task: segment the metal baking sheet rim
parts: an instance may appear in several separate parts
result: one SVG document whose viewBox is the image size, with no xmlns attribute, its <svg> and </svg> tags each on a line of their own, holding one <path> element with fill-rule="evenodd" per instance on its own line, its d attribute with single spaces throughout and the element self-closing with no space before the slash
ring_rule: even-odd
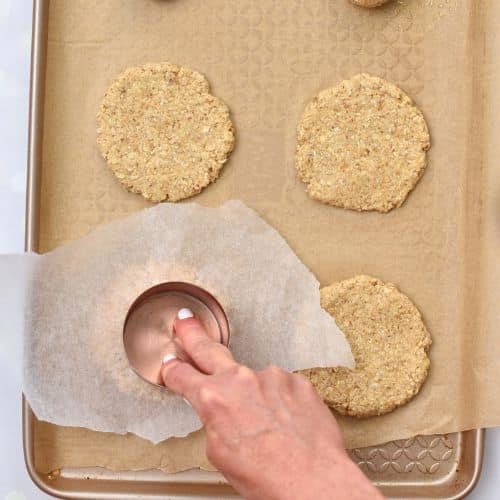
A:
<svg viewBox="0 0 500 500">
<path fill-rule="evenodd" d="M 50 0 L 33 0 L 33 27 L 32 36 L 30 97 L 26 205 L 26 220 L 25 247 L 26 251 L 36 251 L 38 241 L 40 172 L 43 135 L 43 114 L 47 33 L 49 4 Z M 122 498 L 137 498 L 138 493 L 144 497 L 158 498 L 167 492 L 158 492 L 157 488 L 160 483 L 155 482 L 156 492 L 134 491 L 132 484 L 120 485 L 120 481 L 112 481 L 116 484 L 114 489 L 100 490 L 96 488 L 89 488 L 89 482 L 76 479 L 61 479 L 61 485 L 51 485 L 47 475 L 36 471 L 34 461 L 34 447 L 33 424 L 35 416 L 23 394 L 22 400 L 23 428 L 23 446 L 26 468 L 33 482 L 45 493 L 61 498 L 82 499 L 112 499 L 118 495 Z M 462 438 L 467 438 L 470 455 L 467 459 L 472 460 L 472 470 L 470 476 L 459 491 L 450 496 L 440 497 L 452 499 L 462 498 L 469 494 L 477 483 L 481 472 L 485 432 L 483 428 L 459 433 Z M 204 473 L 212 475 L 211 481 L 203 484 L 197 483 L 189 493 L 184 487 L 190 482 L 180 482 L 178 492 L 168 492 L 170 497 L 190 495 L 198 497 L 206 496 L 222 498 L 221 494 L 227 498 L 236 496 L 233 490 L 225 484 L 221 484 L 223 480 L 222 476 L 216 473 Z M 385 482 L 375 481 L 387 496 L 391 497 L 391 491 L 398 487 L 398 481 Z M 420 496 L 418 489 L 423 481 L 414 484 L 415 497 Z M 400 487 L 410 486 L 400 483 Z M 67 483 L 64 488 L 63 482 Z"/>
</svg>

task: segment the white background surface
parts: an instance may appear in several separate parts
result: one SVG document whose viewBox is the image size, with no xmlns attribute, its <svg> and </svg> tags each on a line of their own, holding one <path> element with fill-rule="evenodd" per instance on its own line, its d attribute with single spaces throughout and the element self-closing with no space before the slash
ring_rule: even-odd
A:
<svg viewBox="0 0 500 500">
<path fill-rule="evenodd" d="M 24 225 L 28 100 L 31 29 L 32 0 L 0 0 L 0 253 L 22 252 L 24 243 Z M 26 473 L 22 450 L 21 417 L 20 361 L 17 340 L 9 337 L 9 327 L 0 319 L 0 500 L 16 500 L 48 498 L 36 489 Z M 487 431 L 484 467 L 479 484 L 469 498 L 485 500 L 495 500 L 500 498 L 500 428 Z"/>
</svg>

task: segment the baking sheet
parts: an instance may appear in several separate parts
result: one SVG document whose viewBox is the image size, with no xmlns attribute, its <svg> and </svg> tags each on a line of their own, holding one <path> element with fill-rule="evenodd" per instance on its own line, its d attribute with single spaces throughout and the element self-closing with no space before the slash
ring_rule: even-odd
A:
<svg viewBox="0 0 500 500">
<path fill-rule="evenodd" d="M 390 415 L 362 423 L 342 419 L 350 445 L 360 438 L 390 439 L 420 432 L 435 432 L 461 421 L 460 428 L 473 427 L 478 416 L 494 426 L 496 400 L 487 395 L 497 377 L 486 362 L 498 354 L 493 327 L 498 311 L 498 270 L 495 260 L 499 237 L 494 219 L 498 195 L 494 181 L 497 175 L 490 161 L 499 150 L 486 134 L 495 118 L 491 100 L 495 71 L 493 52 L 482 50 L 486 32 L 491 43 L 499 12 L 490 2 L 406 2 L 367 13 L 340 1 L 289 2 L 285 5 L 268 2 L 214 2 L 207 11 L 198 1 L 152 2 L 146 10 L 143 2 L 111 2 L 90 15 L 89 2 L 52 2 L 49 41 L 41 210 L 41 251 L 84 234 L 94 226 L 146 206 L 138 197 L 122 192 L 99 158 L 93 142 L 95 109 L 108 83 L 123 67 L 151 60 L 170 60 L 196 68 L 209 76 L 215 94 L 223 98 L 231 107 L 238 132 L 238 145 L 220 180 L 196 199 L 213 206 L 230 197 L 240 197 L 277 228 L 324 285 L 363 271 L 397 283 L 418 305 L 434 338 L 431 375 L 420 396 L 409 405 Z M 428 170 L 405 206 L 387 215 L 351 213 L 317 204 L 307 197 L 293 170 L 294 128 L 304 104 L 319 90 L 360 70 L 373 72 L 402 86 L 421 106 L 430 126 L 433 143 Z M 416 421 L 422 430 L 412 431 L 407 424 Z M 176 21 L 167 31 L 163 28 L 173 15 Z M 482 414 L 476 413 L 480 401 Z"/>
</svg>

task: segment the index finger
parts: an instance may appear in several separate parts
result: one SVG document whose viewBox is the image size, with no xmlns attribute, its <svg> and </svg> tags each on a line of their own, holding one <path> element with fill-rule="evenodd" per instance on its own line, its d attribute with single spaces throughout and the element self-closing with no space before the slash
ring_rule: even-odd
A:
<svg viewBox="0 0 500 500">
<path fill-rule="evenodd" d="M 194 317 L 183 319 L 177 318 L 174 323 L 175 334 L 185 351 L 200 370 L 207 374 L 214 374 L 227 369 L 235 365 L 236 363 L 230 351 L 222 344 L 216 341 L 209 336 L 200 322 Z"/>
</svg>

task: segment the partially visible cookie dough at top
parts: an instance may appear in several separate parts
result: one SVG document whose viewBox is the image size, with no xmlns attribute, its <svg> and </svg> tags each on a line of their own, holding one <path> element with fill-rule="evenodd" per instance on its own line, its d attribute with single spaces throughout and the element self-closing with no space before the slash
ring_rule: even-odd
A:
<svg viewBox="0 0 500 500">
<path fill-rule="evenodd" d="M 380 6 L 390 1 L 391 0 L 350 0 L 353 4 L 365 7 L 371 8 Z"/>
</svg>

